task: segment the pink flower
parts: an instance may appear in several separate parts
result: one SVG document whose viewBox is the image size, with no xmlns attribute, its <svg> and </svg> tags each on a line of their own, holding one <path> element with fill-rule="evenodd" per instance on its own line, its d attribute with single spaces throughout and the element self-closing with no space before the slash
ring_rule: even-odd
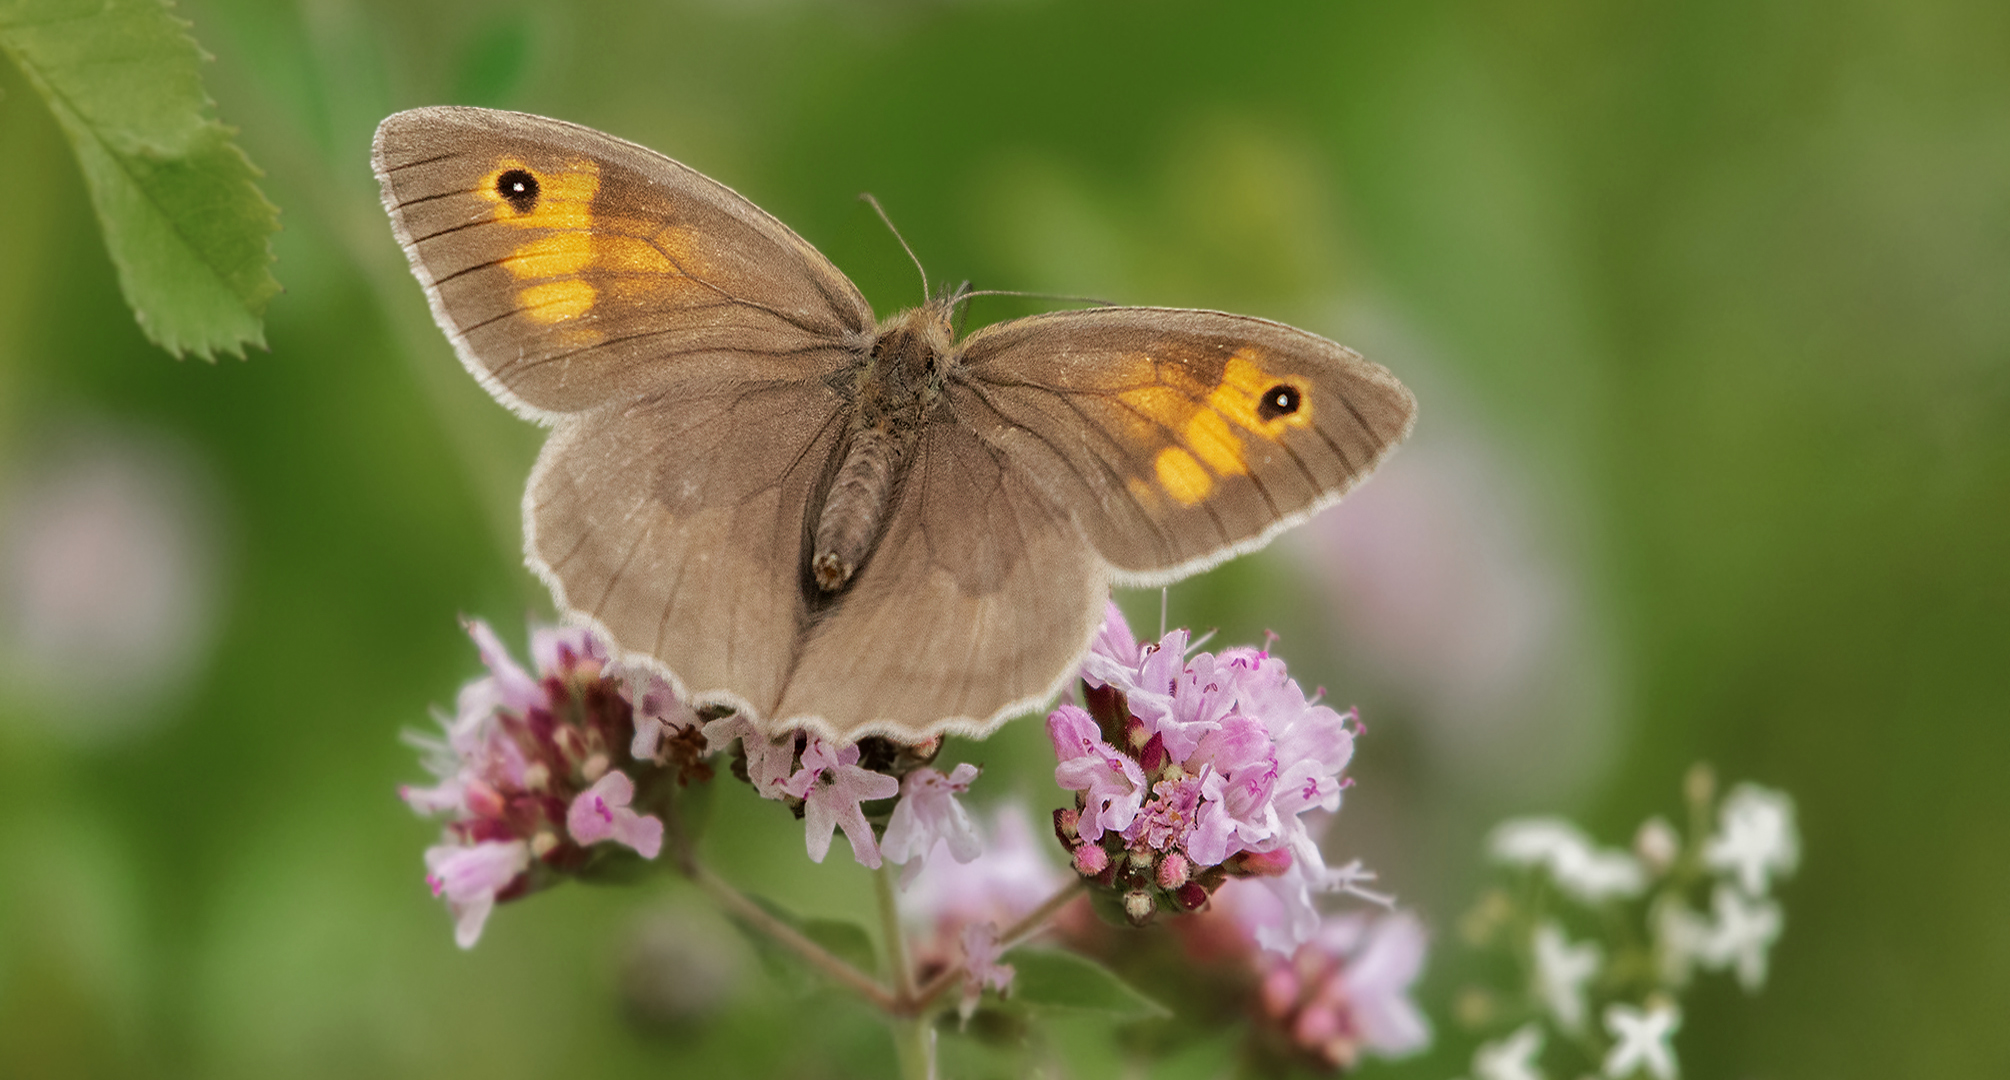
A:
<svg viewBox="0 0 2010 1080">
<path fill-rule="evenodd" d="M 661 850 L 665 824 L 654 816 L 639 814 L 628 808 L 634 794 L 634 783 L 621 771 L 610 771 L 598 782 L 574 798 L 567 813 L 567 828 L 574 840 L 583 845 L 591 845 L 608 839 L 630 847 L 647 859 L 654 859 Z"/>
<path fill-rule="evenodd" d="M 607 675 L 607 650 L 584 629 L 536 629 L 531 638 L 538 661 L 535 676 L 514 663 L 488 624 L 473 620 L 465 624 L 489 672 L 461 689 L 454 717 L 442 719 L 443 741 L 416 740 L 427 751 L 426 764 L 439 780 L 431 787 L 402 786 L 400 796 L 419 813 L 449 815 L 443 842 L 427 852 L 429 879 L 455 915 L 458 941 L 471 946 L 495 902 L 527 893 L 604 857 L 593 845 L 611 839 L 652 858 L 661 848 L 663 823 L 629 808 L 637 793 L 632 777 L 633 713 L 625 690 Z"/>
<path fill-rule="evenodd" d="M 1277 923 L 1276 898 L 1249 882 L 1231 882 L 1215 893 L 1215 911 L 1203 920 L 1232 925 L 1259 974 L 1256 1008 L 1262 1021 L 1283 1033 L 1298 1050 L 1327 1067 L 1351 1067 L 1363 1052 L 1393 1058 L 1423 1049 L 1430 1041 L 1429 1025 L 1408 994 L 1421 972 L 1428 938 L 1420 921 L 1405 911 L 1370 917 L 1359 913 L 1319 920 L 1314 932 L 1288 956 L 1252 948 L 1256 936 Z"/>
<path fill-rule="evenodd" d="M 1318 926 L 1311 893 L 1350 887 L 1355 878 L 1336 878 L 1328 871 L 1304 821 L 1305 813 L 1338 809 L 1357 725 L 1353 717 L 1308 699 L 1278 658 L 1248 647 L 1185 656 L 1187 633 L 1173 630 L 1156 643 L 1139 647 L 1113 604 L 1082 668 L 1088 709 L 1065 703 L 1049 714 L 1048 730 L 1057 755 L 1056 782 L 1078 793 L 1076 811 L 1056 828 L 1078 872 L 1125 896 L 1126 910 L 1142 921 L 1162 907 L 1193 911 L 1228 875 L 1260 875 L 1287 900 L 1287 924 L 1271 944 L 1288 952 Z"/>
<path fill-rule="evenodd" d="M 786 790 L 794 773 L 798 735 L 788 732 L 772 741 L 745 716 L 737 712 L 705 724 L 703 732 L 709 752 L 718 753 L 730 747 L 735 740 L 739 741 L 746 760 L 749 781 L 759 794 L 768 799 L 780 799 L 791 793 Z"/>
<path fill-rule="evenodd" d="M 955 861 L 967 864 L 980 854 L 982 845 L 968 814 L 954 796 L 967 792 L 980 771 L 974 764 L 961 763 L 947 776 L 930 767 L 917 768 L 901 781 L 901 797 L 890 816 L 880 848 L 887 861 L 908 865 L 910 874 L 920 870 L 920 859 L 940 841 L 945 844 Z"/>
<path fill-rule="evenodd" d="M 427 880 L 435 895 L 445 898 L 456 923 L 456 943 L 463 949 L 473 948 L 500 893 L 518 885 L 532 863 L 529 843 L 519 840 L 507 841 L 486 841 L 470 845 L 444 844 L 427 849 L 424 856 L 428 869 Z"/>
<path fill-rule="evenodd" d="M 1092 641 L 1090 650 L 1083 660 L 1082 678 L 1093 687 L 1112 686 L 1127 693 L 1139 690 L 1137 678 L 1144 654 L 1114 601 L 1106 603 L 1106 617 Z"/>
<path fill-rule="evenodd" d="M 1056 783 L 1064 788 L 1085 792 L 1086 801 L 1078 827 L 1084 840 L 1093 843 L 1101 837 L 1105 829 L 1120 831 L 1128 827 L 1139 810 L 1147 784 L 1137 761 L 1104 742 L 1096 722 L 1080 707 L 1063 703 L 1048 717 L 1048 731 L 1060 761 L 1055 770 Z"/>
<path fill-rule="evenodd" d="M 463 625 L 476 643 L 481 660 L 491 673 L 487 678 L 470 683 L 462 692 L 464 713 L 469 693 L 473 691 L 500 708 L 522 713 L 538 708 L 548 708 L 550 703 L 540 683 L 516 664 L 490 626 L 483 620 L 465 620 Z"/>
<path fill-rule="evenodd" d="M 943 967 L 956 961 L 964 926 L 981 923 L 1010 926 L 1040 905 L 1069 879 L 1051 863 L 1024 807 L 1013 802 L 997 806 L 981 833 L 981 853 L 968 864 L 930 857 L 903 895 L 901 907 L 904 920 L 916 931 L 915 958 L 919 967 Z"/>
<path fill-rule="evenodd" d="M 988 986 L 1002 995 L 1008 990 L 1015 975 L 1014 967 L 997 962 L 1002 952 L 998 938 L 999 929 L 994 922 L 966 924 L 960 936 L 964 955 L 964 978 L 959 1014 L 965 1022 L 975 1012 L 984 988 Z"/>
<path fill-rule="evenodd" d="M 635 734 L 630 751 L 632 757 L 639 761 L 657 761 L 666 739 L 697 729 L 702 722 L 689 704 L 678 698 L 668 683 L 654 673 L 638 672 L 622 680 L 624 698 L 629 701 L 634 714 Z"/>
<path fill-rule="evenodd" d="M 1177 853 L 1185 844 L 1192 830 L 1202 797 L 1203 784 L 1197 777 L 1187 776 L 1162 780 L 1153 786 L 1153 799 L 1134 820 L 1122 836 L 1131 849 Z"/>
<path fill-rule="evenodd" d="M 863 814 L 862 802 L 894 797 L 900 790 L 899 780 L 858 766 L 860 752 L 856 744 L 833 748 L 819 736 L 811 736 L 801 756 L 802 766 L 782 787 L 788 794 L 804 800 L 807 850 L 812 860 L 821 863 L 828 851 L 835 829 L 842 828 L 859 863 L 875 870 L 882 860 L 871 826 Z"/>
</svg>

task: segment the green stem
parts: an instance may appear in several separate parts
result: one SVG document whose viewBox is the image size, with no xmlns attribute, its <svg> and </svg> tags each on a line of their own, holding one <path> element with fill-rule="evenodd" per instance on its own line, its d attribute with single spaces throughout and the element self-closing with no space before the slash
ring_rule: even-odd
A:
<svg viewBox="0 0 2010 1080">
<path fill-rule="evenodd" d="M 807 962 L 837 982 L 851 989 L 880 1009 L 891 1014 L 900 1011 L 902 1002 L 876 981 L 771 914 L 701 864 L 694 867 L 693 879 L 725 907 L 749 924 L 798 954 Z"/>
<path fill-rule="evenodd" d="M 914 976 L 900 919 L 892 863 L 883 863 L 876 874 L 875 879 L 884 948 L 894 987 L 896 1005 L 890 1018 L 902 1080 L 934 1080 L 936 1073 L 934 1029 L 927 1011 L 915 995 Z"/>
<path fill-rule="evenodd" d="M 891 1016 L 891 1021 L 902 1080 L 936 1080 L 935 1057 L 935 1030 L 927 1015 Z"/>
<path fill-rule="evenodd" d="M 911 1002 L 914 996 L 915 987 L 898 910 L 892 864 L 883 862 L 876 873 L 875 880 L 882 935 L 888 964 L 897 998 L 904 1003 Z"/>
</svg>

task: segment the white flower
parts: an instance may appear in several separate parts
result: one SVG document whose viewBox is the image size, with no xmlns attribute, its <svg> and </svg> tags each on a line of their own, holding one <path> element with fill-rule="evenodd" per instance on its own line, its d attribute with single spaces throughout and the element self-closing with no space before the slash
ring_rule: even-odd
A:
<svg viewBox="0 0 2010 1080">
<path fill-rule="evenodd" d="M 1645 888 L 1645 875 L 1640 863 L 1624 851 L 1596 848 L 1574 824 L 1558 818 L 1520 818 L 1501 823 L 1493 833 L 1489 845 L 1494 859 L 1511 865 L 1544 866 L 1562 891 L 1586 903 L 1638 896 Z"/>
<path fill-rule="evenodd" d="M 1766 895 L 1773 875 L 1788 876 L 1798 867 L 1799 841 L 1791 798 L 1783 793 L 1750 784 L 1741 784 L 1730 793 L 1720 808 L 1718 831 L 1707 842 L 1704 853 L 1705 863 L 1714 870 L 1733 875 L 1746 894 L 1755 897 Z"/>
<path fill-rule="evenodd" d="M 897 795 L 901 786 L 895 778 L 858 766 L 861 752 L 856 744 L 834 747 L 820 737 L 812 735 L 801 754 L 802 766 L 780 789 L 804 801 L 806 848 L 811 860 L 821 863 L 827 854 L 835 829 L 843 828 L 857 862 L 874 870 L 882 864 L 876 838 L 860 804 Z"/>
<path fill-rule="evenodd" d="M 1597 944 L 1589 941 L 1574 945 L 1568 942 L 1560 926 L 1551 920 L 1538 927 L 1534 936 L 1536 991 L 1563 1030 L 1575 1032 L 1582 1030 L 1586 1017 L 1585 983 L 1597 973 L 1602 963 L 1602 952 Z"/>
<path fill-rule="evenodd" d="M 1662 982 L 1671 987 L 1679 988 L 1687 984 L 1696 965 L 1712 966 L 1711 959 L 1714 954 L 1714 930 L 1708 919 L 1692 911 L 1682 901 L 1670 899 L 1656 906 L 1651 917 Z"/>
<path fill-rule="evenodd" d="M 1783 914 L 1778 904 L 1766 899 L 1749 899 L 1728 885 L 1719 885 L 1713 894 L 1712 905 L 1716 920 L 1710 931 L 1704 956 L 1705 966 L 1714 970 L 1734 966 L 1741 986 L 1749 993 L 1757 992 L 1764 985 L 1769 950 L 1783 929 Z"/>
<path fill-rule="evenodd" d="M 1476 1080 L 1544 1080 L 1544 1074 L 1536 1067 L 1534 1059 L 1540 1054 L 1544 1043 L 1544 1035 L 1539 1024 L 1529 1022 L 1504 1039 L 1484 1043 L 1476 1051 L 1472 1060 L 1472 1070 Z"/>
<path fill-rule="evenodd" d="M 1678 1070 L 1670 1039 L 1680 1026 L 1680 1010 L 1670 1002 L 1660 1001 L 1652 1004 L 1644 1011 L 1622 1004 L 1611 1005 L 1604 1012 L 1605 1027 L 1615 1041 L 1604 1061 L 1602 1071 L 1609 1080 L 1622 1080 L 1644 1069 L 1657 1080 L 1675 1080 Z"/>
</svg>

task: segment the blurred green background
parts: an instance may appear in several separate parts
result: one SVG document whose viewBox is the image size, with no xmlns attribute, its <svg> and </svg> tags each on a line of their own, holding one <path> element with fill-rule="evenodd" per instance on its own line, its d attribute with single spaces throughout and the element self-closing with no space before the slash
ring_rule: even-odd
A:
<svg viewBox="0 0 2010 1080">
<path fill-rule="evenodd" d="M 1461 961 L 1452 926 L 1478 879 L 1483 832 L 1505 812 L 1566 811 L 1617 843 L 1648 813 L 1677 811 L 1682 770 L 1695 759 L 1794 794 L 1806 843 L 1770 985 L 1750 1000 L 1721 978 L 1700 985 L 1678 1043 L 1688 1076 L 2010 1076 L 2010 442 L 2010 8 L 2000 3 L 1747 0 L 1676 4 L 845 2 L 580 3 L 185 0 L 214 94 L 283 211 L 267 353 L 206 365 L 151 350 L 124 309 L 74 163 L 46 109 L 11 69 L 0 70 L 0 574 L 0 1077 L 878 1076 L 892 1067 L 886 1037 L 862 1009 L 770 986 L 700 901 L 670 880 L 637 889 L 566 888 L 499 910 L 478 950 L 460 953 L 418 861 L 433 835 L 392 793 L 423 773 L 400 739 L 476 670 L 456 614 L 488 616 L 516 642 L 550 603 L 520 564 L 516 500 L 541 434 L 494 405 L 454 361 L 388 233 L 367 163 L 372 127 L 395 108 L 453 102 L 519 108 L 580 121 L 664 151 L 739 189 L 820 247 L 887 313 L 920 299 L 908 261 L 854 193 L 875 192 L 938 280 L 1252 312 L 1348 341 L 1406 378 L 1423 402 L 1416 437 L 1356 498 L 1272 550 L 1172 590 L 1172 618 L 1243 642 L 1275 628 L 1294 670 L 1370 723 L 1328 851 L 1365 857 L 1437 930 L 1437 1053 L 1378 1073 L 1456 1076 L 1471 1047 L 1446 1010 Z M 727 786 L 711 845 L 727 876 L 819 915 L 864 916 L 870 880 L 841 854 L 813 868 L 788 815 Z M 953 752 L 992 766 L 979 791 L 1054 804 L 1036 722 Z M 652 1021 L 637 954 L 714 979 L 724 1005 L 707 1019 Z M 993 299 L 977 322 L 1038 309 Z"/>
</svg>

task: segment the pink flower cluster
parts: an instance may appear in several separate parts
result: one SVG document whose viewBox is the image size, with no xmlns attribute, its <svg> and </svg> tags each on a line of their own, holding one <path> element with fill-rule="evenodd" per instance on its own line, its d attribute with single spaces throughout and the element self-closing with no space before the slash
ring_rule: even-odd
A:
<svg viewBox="0 0 2010 1080">
<path fill-rule="evenodd" d="M 1030 813 L 1018 802 L 996 806 L 982 836 L 959 807 L 953 814 L 969 832 L 957 836 L 943 835 L 929 841 L 929 847 L 943 846 L 956 862 L 935 861 L 924 871 L 910 876 L 911 884 L 902 906 L 903 917 L 917 934 L 911 942 L 918 980 L 924 983 L 960 960 L 965 970 L 958 1010 L 966 1019 L 973 1014 L 986 987 L 1001 994 L 1008 991 L 1015 974 L 1012 965 L 1002 963 L 998 935 L 1050 898 L 1069 878 L 1044 854 Z M 888 850 L 903 818 L 898 807 L 888 830 Z M 974 767 L 963 765 L 943 781 L 953 782 L 957 774 Z M 909 866 L 920 869 L 918 859 Z"/>
<path fill-rule="evenodd" d="M 1077 794 L 1075 808 L 1056 811 L 1056 831 L 1079 873 L 1121 896 L 1126 917 L 1141 926 L 1159 910 L 1194 911 L 1205 905 L 1211 892 L 1230 876 L 1262 876 L 1286 904 L 1285 925 L 1263 936 L 1266 947 L 1287 952 L 1317 929 L 1319 918 L 1310 893 L 1348 887 L 1360 875 L 1352 868 L 1330 872 L 1303 817 L 1309 810 L 1337 811 L 1358 725 L 1354 717 L 1308 699 L 1280 660 L 1252 647 L 1189 655 L 1185 629 L 1140 646 L 1113 603 L 1082 668 L 1087 709 L 1064 703 L 1050 714 L 1047 727 L 1057 755 L 1056 782 Z"/>
<path fill-rule="evenodd" d="M 1256 936 L 1279 918 L 1278 900 L 1250 882 L 1230 882 L 1217 893 L 1213 912 L 1184 937 L 1204 953 L 1246 955 L 1258 978 L 1253 1009 L 1259 1040 L 1273 1051 L 1323 1069 L 1351 1070 L 1365 1053 L 1394 1058 L 1423 1049 L 1430 1041 L 1429 1023 L 1408 995 L 1423 966 L 1428 941 L 1422 923 L 1409 912 L 1355 913 L 1324 917 L 1311 937 L 1287 956 L 1256 947 Z"/>
<path fill-rule="evenodd" d="M 421 813 L 450 815 L 443 841 L 425 852 L 429 883 L 454 913 L 460 945 L 472 947 L 495 903 L 520 896 L 618 855 L 609 843 L 653 860 L 663 846 L 663 819 L 635 808 L 677 785 L 712 777 L 709 757 L 740 745 L 738 771 L 762 796 L 787 803 L 804 820 L 807 853 L 823 861 L 836 831 L 842 828 L 859 863 L 876 869 L 884 860 L 906 865 L 910 881 L 929 851 L 941 845 L 959 863 L 979 855 L 980 838 L 957 797 L 968 791 L 979 770 L 966 762 L 946 773 L 927 767 L 941 740 L 913 747 L 878 738 L 843 746 L 794 730 L 771 737 L 745 716 L 733 712 L 707 721 L 653 673 L 619 669 L 606 644 L 584 629 L 537 628 L 532 634 L 533 674 L 513 661 L 488 624 L 467 623 L 488 673 L 462 687 L 453 717 L 441 717 L 444 740 L 420 740 L 436 785 L 400 788 L 400 797 Z"/>
<path fill-rule="evenodd" d="M 703 730 L 710 752 L 722 752 L 739 741 L 748 782 L 765 798 L 780 800 L 799 810 L 806 824 L 806 848 L 813 861 L 823 862 L 836 831 L 842 829 L 859 864 L 876 869 L 885 861 L 908 865 L 910 879 L 922 859 L 941 839 L 958 862 L 968 862 L 979 854 L 979 840 L 966 812 L 955 797 L 967 791 L 979 772 L 976 766 L 964 762 L 947 775 L 923 764 L 941 748 L 939 739 L 917 747 L 876 739 L 839 747 L 814 734 L 788 732 L 770 739 L 751 721 L 736 713 L 705 725 Z M 879 835 L 863 804 L 898 797 Z M 862 765 L 868 747 L 883 771 Z"/>
<path fill-rule="evenodd" d="M 462 688 L 453 717 L 443 717 L 444 742 L 423 742 L 438 783 L 430 787 L 402 787 L 399 795 L 421 814 L 450 814 L 441 843 L 425 851 L 429 884 L 455 914 L 457 942 L 465 949 L 474 945 L 495 903 L 528 893 L 560 874 L 577 873 L 612 854 L 611 843 L 653 860 L 663 844 L 663 821 L 632 808 L 643 773 L 635 761 L 636 711 L 620 681 L 608 676 L 608 651 L 585 630 L 542 628 L 531 635 L 536 675 L 517 665 L 485 622 L 467 623 L 489 673 Z M 653 745 L 666 739 L 660 724 L 645 730 Z"/>
</svg>

